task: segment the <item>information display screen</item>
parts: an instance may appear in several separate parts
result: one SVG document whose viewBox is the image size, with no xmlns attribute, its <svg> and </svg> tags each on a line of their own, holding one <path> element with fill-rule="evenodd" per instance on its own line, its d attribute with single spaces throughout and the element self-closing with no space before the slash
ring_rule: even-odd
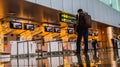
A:
<svg viewBox="0 0 120 67">
<path fill-rule="evenodd" d="M 93 35 L 92 32 L 89 32 L 88 35 L 91 36 Z"/>
<path fill-rule="evenodd" d="M 68 29 L 68 34 L 74 34 L 74 29 Z"/>
<path fill-rule="evenodd" d="M 76 22 L 76 18 L 75 15 L 73 15 L 66 13 L 60 13 L 60 21 L 63 22 L 75 23 Z"/>
<path fill-rule="evenodd" d="M 34 24 L 24 24 L 24 29 L 27 30 L 34 30 Z"/>
<path fill-rule="evenodd" d="M 15 29 L 22 29 L 22 23 L 13 21 L 10 21 L 10 28 Z"/>
<path fill-rule="evenodd" d="M 46 32 L 53 32 L 53 27 L 49 26 L 46 26 L 44 27 Z"/>
<path fill-rule="evenodd" d="M 95 33 L 94 31 L 94 36 L 98 36 L 98 31 L 96 31 Z"/>
<path fill-rule="evenodd" d="M 58 27 L 54 27 L 54 32 L 59 33 L 60 33 L 60 28 Z"/>
</svg>

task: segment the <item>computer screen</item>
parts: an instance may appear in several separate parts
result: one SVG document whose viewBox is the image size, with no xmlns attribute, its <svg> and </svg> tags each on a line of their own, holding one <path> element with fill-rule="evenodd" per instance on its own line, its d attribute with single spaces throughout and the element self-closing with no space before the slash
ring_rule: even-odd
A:
<svg viewBox="0 0 120 67">
<path fill-rule="evenodd" d="M 88 35 L 91 36 L 93 35 L 92 32 L 89 32 Z"/>
<path fill-rule="evenodd" d="M 53 31 L 53 27 L 49 26 L 46 26 L 44 27 L 46 32 L 52 32 Z"/>
<path fill-rule="evenodd" d="M 34 30 L 34 24 L 24 24 L 24 29 L 27 30 Z"/>
<path fill-rule="evenodd" d="M 13 21 L 10 21 L 10 28 L 15 29 L 22 29 L 22 23 Z"/>
<path fill-rule="evenodd" d="M 68 34 L 74 34 L 74 30 L 72 29 L 68 29 Z"/>
<path fill-rule="evenodd" d="M 95 31 L 94 34 L 94 36 L 98 36 L 98 31 Z"/>
<path fill-rule="evenodd" d="M 54 32 L 59 33 L 60 33 L 60 28 L 58 27 L 54 27 Z"/>
</svg>

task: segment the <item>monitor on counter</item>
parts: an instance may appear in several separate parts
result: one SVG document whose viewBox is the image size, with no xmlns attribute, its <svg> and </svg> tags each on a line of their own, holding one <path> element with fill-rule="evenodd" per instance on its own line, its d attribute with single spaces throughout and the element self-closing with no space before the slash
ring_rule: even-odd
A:
<svg viewBox="0 0 120 67">
<path fill-rule="evenodd" d="M 10 21 L 10 28 L 15 29 L 22 29 L 22 23 L 14 21 Z"/>
<path fill-rule="evenodd" d="M 44 27 L 46 32 L 53 32 L 53 27 L 49 26 L 46 26 Z"/>
<path fill-rule="evenodd" d="M 72 29 L 68 29 L 68 34 L 74 34 L 74 30 Z"/>
<path fill-rule="evenodd" d="M 92 32 L 89 32 L 88 35 L 91 36 L 93 35 Z"/>
<path fill-rule="evenodd" d="M 27 30 L 34 30 L 34 24 L 24 24 L 24 29 Z"/>
<path fill-rule="evenodd" d="M 96 31 L 95 33 L 94 31 L 94 36 L 98 36 L 98 31 Z"/>
<path fill-rule="evenodd" d="M 60 33 L 60 28 L 58 27 L 54 27 L 54 32 L 59 33 Z"/>
</svg>

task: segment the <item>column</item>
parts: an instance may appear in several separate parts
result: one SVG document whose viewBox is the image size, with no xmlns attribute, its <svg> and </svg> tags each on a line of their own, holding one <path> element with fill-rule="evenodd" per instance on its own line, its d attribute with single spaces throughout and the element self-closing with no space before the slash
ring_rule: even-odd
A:
<svg viewBox="0 0 120 67">
<path fill-rule="evenodd" d="M 113 27 L 107 27 L 107 31 L 108 43 L 108 47 L 113 47 L 112 40 L 111 40 L 113 37 Z M 110 59 L 110 63 L 112 66 L 110 67 L 116 67 L 116 61 L 114 61 L 114 57 L 113 48 L 110 48 L 110 54 L 108 55 L 112 58 L 108 58 Z"/>
<path fill-rule="evenodd" d="M 3 52 L 4 50 L 4 35 L 2 34 L 0 34 L 0 52 Z"/>
<path fill-rule="evenodd" d="M 113 27 L 107 27 L 107 31 L 108 43 L 108 47 L 113 47 L 111 39 L 113 38 L 113 31 L 112 33 Z"/>
</svg>

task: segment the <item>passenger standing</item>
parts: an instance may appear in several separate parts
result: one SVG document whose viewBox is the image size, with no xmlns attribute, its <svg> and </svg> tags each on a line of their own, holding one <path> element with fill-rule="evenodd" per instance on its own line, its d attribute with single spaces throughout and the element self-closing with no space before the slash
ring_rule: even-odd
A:
<svg viewBox="0 0 120 67">
<path fill-rule="evenodd" d="M 77 45 L 76 53 L 79 54 L 80 54 L 80 46 L 82 38 L 83 35 L 84 38 L 84 45 L 85 43 L 84 53 L 87 53 L 88 51 L 88 28 L 91 26 L 87 24 L 87 21 L 85 16 L 87 15 L 85 14 L 89 15 L 86 13 L 84 13 L 82 9 L 80 9 L 77 11 L 78 13 L 76 16 L 76 30 L 78 37 L 77 35 L 77 40 L 76 47 Z M 89 17 L 88 20 L 89 22 Z"/>
<path fill-rule="evenodd" d="M 97 48 L 98 43 L 96 39 L 92 39 L 92 46 L 94 50 L 94 54 L 96 57 L 96 50 L 97 52 L 96 46 Z"/>
</svg>

